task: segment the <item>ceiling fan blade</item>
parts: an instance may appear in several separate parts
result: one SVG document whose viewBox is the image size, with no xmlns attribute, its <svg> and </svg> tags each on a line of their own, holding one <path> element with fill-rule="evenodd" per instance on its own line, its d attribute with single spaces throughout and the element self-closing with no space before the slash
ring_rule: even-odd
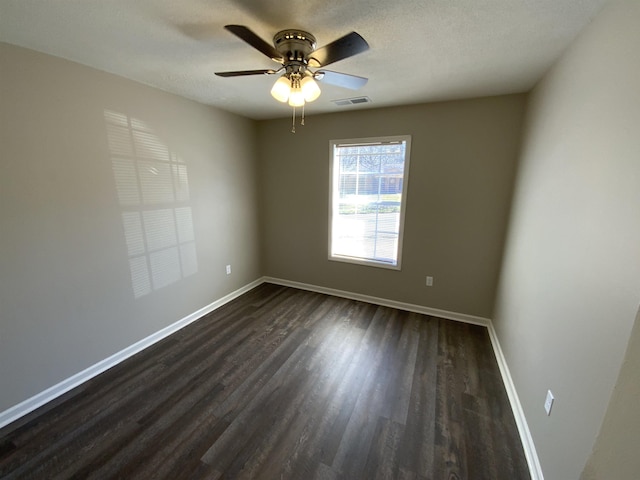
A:
<svg viewBox="0 0 640 480">
<path fill-rule="evenodd" d="M 284 60 L 281 54 L 271 45 L 265 41 L 247 27 L 240 25 L 227 25 L 223 27 L 244 41 L 262 53 L 277 62 L 282 63 Z"/>
<path fill-rule="evenodd" d="M 337 61 L 356 55 L 369 49 L 368 43 L 357 32 L 352 32 L 312 52 L 308 58 L 309 65 L 316 68 L 328 65 Z"/>
<path fill-rule="evenodd" d="M 316 71 L 313 77 L 320 82 L 351 89 L 356 90 L 362 87 L 367 83 L 368 79 L 363 77 L 326 70 Z"/>
<path fill-rule="evenodd" d="M 255 70 L 235 71 L 219 72 L 215 72 L 216 76 L 227 77 L 247 76 L 254 75 L 259 75 L 263 74 L 268 75 L 275 74 L 277 71 L 269 69 L 265 70 L 262 70 Z"/>
</svg>

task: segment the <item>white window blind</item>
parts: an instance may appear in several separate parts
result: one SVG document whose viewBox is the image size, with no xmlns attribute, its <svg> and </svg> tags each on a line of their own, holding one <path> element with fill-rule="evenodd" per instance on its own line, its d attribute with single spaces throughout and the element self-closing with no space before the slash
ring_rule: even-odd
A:
<svg viewBox="0 0 640 480">
<path fill-rule="evenodd" d="M 331 165 L 329 245 L 329 259 L 400 269 L 401 251 L 409 164 L 410 136 L 390 137 L 331 141 Z"/>
</svg>

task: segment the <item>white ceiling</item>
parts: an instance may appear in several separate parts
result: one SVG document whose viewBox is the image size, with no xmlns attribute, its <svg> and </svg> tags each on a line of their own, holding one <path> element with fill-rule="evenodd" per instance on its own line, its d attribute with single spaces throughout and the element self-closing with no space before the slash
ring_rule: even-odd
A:
<svg viewBox="0 0 640 480">
<path fill-rule="evenodd" d="M 244 24 L 270 43 L 276 31 L 288 28 L 300 28 L 314 34 L 320 47 L 354 30 L 368 41 L 371 50 L 331 65 L 328 69 L 370 78 L 368 84 L 358 92 L 322 84 L 322 96 L 307 107 L 307 114 L 358 108 L 396 105 L 521 92 L 530 90 L 578 33 L 598 12 L 607 0 L 173 0 L 0 0 L 0 41 L 22 46 L 68 59 L 255 119 L 274 118 L 290 115 L 290 108 L 275 101 L 268 92 L 276 76 L 223 78 L 213 75 L 216 71 L 272 68 L 276 64 L 223 28 L 227 24 Z M 373 103 L 359 106 L 337 107 L 331 100 L 368 95 Z"/>
</svg>

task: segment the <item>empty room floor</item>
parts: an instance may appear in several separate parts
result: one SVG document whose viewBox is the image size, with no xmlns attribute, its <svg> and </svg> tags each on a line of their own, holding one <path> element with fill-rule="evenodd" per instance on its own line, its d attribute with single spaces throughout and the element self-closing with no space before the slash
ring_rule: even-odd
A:
<svg viewBox="0 0 640 480">
<path fill-rule="evenodd" d="M 0 430 L 0 478 L 232 479 L 237 478 L 284 479 L 510 479 L 530 479 L 528 469 L 516 426 L 486 328 L 376 305 L 265 283 L 91 380 L 49 404 Z"/>
</svg>

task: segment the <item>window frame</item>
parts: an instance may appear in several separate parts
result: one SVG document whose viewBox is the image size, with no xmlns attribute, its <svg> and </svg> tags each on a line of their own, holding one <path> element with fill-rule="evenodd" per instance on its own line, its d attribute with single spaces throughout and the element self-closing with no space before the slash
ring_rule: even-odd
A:
<svg viewBox="0 0 640 480">
<path fill-rule="evenodd" d="M 329 145 L 330 156 L 329 181 L 328 239 L 328 260 L 346 263 L 396 270 L 401 270 L 405 222 L 411 151 L 411 135 L 396 135 L 392 136 L 386 136 L 346 139 L 340 139 L 330 140 Z M 379 260 L 343 255 L 333 254 L 333 234 L 334 212 L 336 205 L 336 200 L 334 196 L 334 189 L 337 184 L 337 177 L 335 153 L 336 147 L 398 143 L 405 142 L 405 148 L 402 191 L 400 202 L 400 215 L 398 233 L 397 256 L 395 264 Z"/>
</svg>

